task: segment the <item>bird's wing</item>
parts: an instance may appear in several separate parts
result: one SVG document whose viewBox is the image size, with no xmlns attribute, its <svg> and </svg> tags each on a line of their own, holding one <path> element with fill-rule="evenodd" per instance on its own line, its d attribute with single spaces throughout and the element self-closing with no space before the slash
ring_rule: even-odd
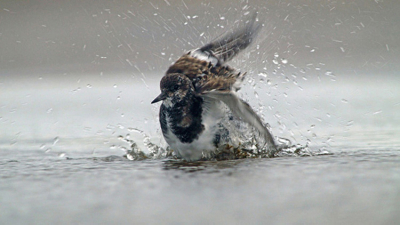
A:
<svg viewBox="0 0 400 225">
<path fill-rule="evenodd" d="M 268 148 L 270 151 L 271 158 L 277 151 L 276 145 L 272 136 L 268 128 L 264 126 L 260 118 L 249 105 L 249 104 L 245 102 L 237 96 L 234 92 L 228 91 L 220 91 L 215 90 L 208 92 L 202 94 L 211 98 L 217 99 L 225 103 L 229 107 L 233 114 L 252 126 L 258 130 L 265 140 Z"/>
<path fill-rule="evenodd" d="M 209 43 L 198 49 L 193 54 L 204 55 L 213 58 L 212 62 L 216 62 L 215 66 L 222 65 L 229 61 L 234 57 L 242 50 L 249 46 L 261 28 L 259 24 L 256 26 L 255 22 L 257 14 L 255 12 L 250 19 L 246 21 L 243 26 L 233 30 L 227 32 L 221 35 Z"/>
<path fill-rule="evenodd" d="M 178 59 L 174 64 L 170 66 L 166 73 L 167 74 L 178 73 L 186 75 L 190 79 L 191 79 L 195 86 L 201 86 L 202 90 L 213 90 L 208 87 L 221 86 L 216 83 L 222 83 L 223 79 L 231 87 L 235 87 L 234 91 L 238 90 L 241 82 L 243 80 L 245 73 L 239 73 L 234 69 L 224 64 L 230 60 L 242 50 L 249 46 L 261 28 L 260 25 L 255 25 L 256 13 L 254 13 L 252 17 L 248 20 L 240 27 L 227 32 L 200 48 L 192 50 Z M 217 77 L 223 77 L 219 79 L 221 82 L 212 81 L 212 83 L 207 83 Z M 196 82 L 201 79 L 203 84 L 196 85 Z"/>
<path fill-rule="evenodd" d="M 166 74 L 183 74 L 190 79 L 195 87 L 197 92 L 209 91 L 214 89 L 221 90 L 232 90 L 236 91 L 240 89 L 240 85 L 244 78 L 245 73 L 241 73 L 232 68 L 228 66 L 213 66 L 212 63 L 202 59 L 199 59 L 190 55 L 182 55 L 174 64 L 170 66 Z"/>
</svg>

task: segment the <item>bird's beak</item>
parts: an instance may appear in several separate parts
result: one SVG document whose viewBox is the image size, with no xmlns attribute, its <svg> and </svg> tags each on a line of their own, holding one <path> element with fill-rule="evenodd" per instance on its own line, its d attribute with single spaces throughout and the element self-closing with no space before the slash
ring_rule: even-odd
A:
<svg viewBox="0 0 400 225">
<path fill-rule="evenodd" d="M 163 91 L 162 93 L 155 98 L 151 103 L 152 104 L 158 102 L 162 100 L 165 100 L 167 96 Z"/>
</svg>

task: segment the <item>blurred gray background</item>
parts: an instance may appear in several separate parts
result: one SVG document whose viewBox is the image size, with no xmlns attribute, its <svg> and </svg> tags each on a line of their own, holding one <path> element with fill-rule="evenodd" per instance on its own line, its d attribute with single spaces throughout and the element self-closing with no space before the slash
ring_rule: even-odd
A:
<svg viewBox="0 0 400 225">
<path fill-rule="evenodd" d="M 136 1 L 120 0 L 80 0 L 62 1 L 40 0 L 22 1 L 2 0 L 0 7 L 0 74 L 3 80 L 5 75 L 14 76 L 26 74 L 50 74 L 55 75 L 68 73 L 95 74 L 102 72 L 123 72 L 134 73 L 150 71 L 165 71 L 167 66 L 185 51 L 207 42 L 229 28 L 247 12 L 259 11 L 259 21 L 265 25 L 258 40 L 260 57 L 249 66 L 258 71 L 266 67 L 259 62 L 266 60 L 271 64 L 275 52 L 297 68 L 320 68 L 332 71 L 336 74 L 357 75 L 371 74 L 378 75 L 398 73 L 399 68 L 400 2 L 395 0 L 370 0 L 334 1 L 322 0 L 310 1 L 306 0 L 292 1 L 285 0 L 223 1 L 167 0 Z"/>
</svg>

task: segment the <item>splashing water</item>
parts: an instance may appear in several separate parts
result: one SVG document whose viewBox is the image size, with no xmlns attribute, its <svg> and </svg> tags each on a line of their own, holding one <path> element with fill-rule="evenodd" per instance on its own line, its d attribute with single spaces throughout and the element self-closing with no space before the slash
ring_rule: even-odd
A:
<svg viewBox="0 0 400 225">
<path fill-rule="evenodd" d="M 144 132 L 138 129 L 134 128 L 130 130 L 137 132 L 143 136 L 143 140 L 144 145 L 147 149 L 147 154 L 143 151 L 139 147 L 135 141 L 131 139 L 129 134 L 124 137 L 125 136 L 119 136 L 119 139 L 129 144 L 130 149 L 121 146 L 119 147 L 127 153 L 123 156 L 130 160 L 135 160 L 154 159 L 158 159 L 170 157 L 172 152 L 167 148 L 168 149 L 165 149 L 155 144 L 150 141 L 150 137 Z"/>
<path fill-rule="evenodd" d="M 270 158 L 270 150 L 263 139 L 255 129 L 238 119 L 234 119 L 231 115 L 227 115 L 222 121 L 226 126 L 229 131 L 229 137 L 215 149 L 215 151 L 206 155 L 203 155 L 202 160 L 208 160 L 212 161 L 241 159 L 246 158 Z M 130 160 L 161 159 L 177 159 L 177 158 L 173 150 L 168 147 L 164 148 L 151 142 L 150 137 L 145 132 L 133 127 L 133 129 L 130 129 L 142 135 L 143 139 L 142 141 L 147 151 L 140 149 L 136 141 L 131 138 L 129 134 L 125 136 L 119 136 L 119 139 L 129 144 L 130 148 L 121 147 L 119 147 L 127 153 L 123 156 Z M 307 156 L 330 155 L 329 151 L 321 150 L 311 150 L 306 144 L 305 146 L 298 144 L 293 145 L 289 139 L 278 137 L 276 139 L 277 151 L 273 157 L 294 157 L 298 156 L 302 157 Z"/>
</svg>

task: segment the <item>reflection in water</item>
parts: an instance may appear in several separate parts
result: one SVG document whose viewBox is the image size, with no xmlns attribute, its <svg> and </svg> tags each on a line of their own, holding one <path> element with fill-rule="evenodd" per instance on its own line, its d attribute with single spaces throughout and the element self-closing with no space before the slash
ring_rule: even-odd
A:
<svg viewBox="0 0 400 225">
<path fill-rule="evenodd" d="M 189 173 L 201 171 L 205 171 L 208 173 L 217 173 L 222 171 L 220 170 L 232 168 L 237 166 L 245 161 L 245 159 L 234 160 L 216 161 L 203 161 L 189 162 L 181 160 L 177 160 L 169 159 L 164 162 L 163 167 L 164 170 L 181 170 L 181 171 Z"/>
</svg>

